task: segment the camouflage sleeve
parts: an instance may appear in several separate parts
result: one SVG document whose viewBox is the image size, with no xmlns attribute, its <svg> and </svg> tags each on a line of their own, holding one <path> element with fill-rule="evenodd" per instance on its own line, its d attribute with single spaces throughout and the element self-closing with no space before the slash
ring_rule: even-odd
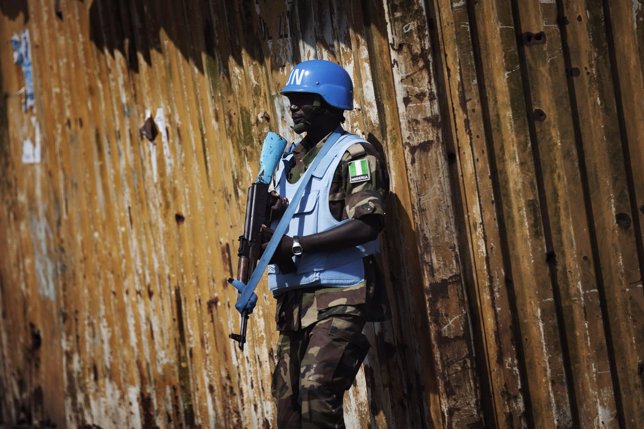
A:
<svg viewBox="0 0 644 429">
<path fill-rule="evenodd" d="M 333 206 L 342 207 L 341 213 L 337 213 L 336 218 L 345 219 L 357 219 L 363 216 L 374 214 L 384 216 L 385 212 L 385 199 L 388 193 L 389 181 L 386 166 L 375 148 L 370 143 L 355 143 L 343 155 L 341 163 L 336 170 L 329 199 L 333 213 Z"/>
</svg>

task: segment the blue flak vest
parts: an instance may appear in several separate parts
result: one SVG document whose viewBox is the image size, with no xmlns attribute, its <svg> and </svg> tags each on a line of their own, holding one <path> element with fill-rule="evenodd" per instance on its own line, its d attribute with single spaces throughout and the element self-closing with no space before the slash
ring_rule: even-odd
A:
<svg viewBox="0 0 644 429">
<path fill-rule="evenodd" d="M 363 257 L 379 252 L 379 241 L 377 239 L 361 245 L 336 251 L 307 254 L 306 249 L 302 256 L 293 258 L 297 268 L 296 272 L 287 274 L 279 272 L 279 268 L 274 264 L 268 265 L 268 279 L 269 289 L 276 295 L 292 289 L 323 285 L 327 287 L 341 287 L 355 285 L 364 279 Z M 328 197 L 334 173 L 340 162 L 343 154 L 354 143 L 369 143 L 357 136 L 346 132 L 339 127 L 335 132 L 343 133 L 320 163 L 314 172 L 297 209 L 290 221 L 286 234 L 290 236 L 304 236 L 326 231 L 348 221 L 337 221 L 330 212 Z M 283 157 L 276 174 L 276 191 L 281 195 L 291 200 L 302 180 L 292 184 L 288 182 L 285 172 L 285 165 L 289 163 L 293 155 L 289 151 Z"/>
</svg>

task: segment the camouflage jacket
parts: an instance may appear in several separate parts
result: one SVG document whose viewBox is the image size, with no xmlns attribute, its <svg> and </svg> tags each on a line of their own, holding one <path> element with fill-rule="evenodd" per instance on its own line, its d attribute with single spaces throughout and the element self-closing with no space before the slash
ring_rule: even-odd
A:
<svg viewBox="0 0 644 429">
<path fill-rule="evenodd" d="M 276 323 L 279 331 L 292 331 L 306 328 L 316 322 L 332 315 L 349 314 L 363 316 L 371 320 L 381 320 L 384 316 L 384 292 L 375 258 L 368 257 L 364 259 L 365 269 L 365 280 L 355 285 L 340 288 L 319 286 L 308 289 L 300 289 L 287 292 L 277 297 Z M 384 226 L 385 200 L 389 190 L 389 180 L 386 165 L 374 145 L 357 143 L 349 147 L 335 171 L 329 195 L 329 209 L 337 220 L 356 219 L 366 215 L 377 215 Z M 325 138 L 309 149 L 302 143 L 293 149 L 293 156 L 290 167 L 286 172 L 286 178 L 291 183 L 297 182 L 312 162 L 326 140 Z M 352 173 L 351 164 L 356 161 L 365 161 L 368 168 L 368 174 L 363 174 L 361 181 L 351 180 Z"/>
</svg>

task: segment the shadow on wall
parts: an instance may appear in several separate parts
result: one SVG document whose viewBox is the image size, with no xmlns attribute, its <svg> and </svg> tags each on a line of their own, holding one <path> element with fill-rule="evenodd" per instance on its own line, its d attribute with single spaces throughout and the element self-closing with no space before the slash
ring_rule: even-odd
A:
<svg viewBox="0 0 644 429">
<path fill-rule="evenodd" d="M 301 61 L 301 50 L 304 45 L 314 51 L 322 50 L 333 60 L 339 47 L 351 45 L 349 26 L 358 34 L 363 34 L 366 26 L 371 28 L 370 15 L 356 11 L 350 2 L 313 2 L 293 0 L 244 0 L 240 1 L 218 0 L 135 0 L 129 1 L 93 0 L 89 11 L 91 40 L 96 46 L 112 55 L 118 51 L 127 59 L 131 71 L 138 72 L 141 59 L 150 65 L 152 51 L 164 53 L 164 42 L 169 41 L 202 72 L 215 59 L 217 72 L 229 76 L 228 64 L 232 58 L 240 68 L 250 61 L 263 65 L 269 62 L 273 70 Z M 381 34 L 386 34 L 386 28 L 376 28 Z"/>
<path fill-rule="evenodd" d="M 117 50 L 127 59 L 130 70 L 138 72 L 140 58 L 150 66 L 152 50 L 162 53 L 164 40 L 168 40 L 203 73 L 204 59 L 203 54 L 217 60 L 219 69 L 228 76 L 228 61 L 231 56 L 238 65 L 243 65 L 242 52 L 262 65 L 267 54 L 267 42 L 275 37 L 289 40 L 287 2 L 280 2 L 272 8 L 277 11 L 269 11 L 268 7 L 261 8 L 262 0 L 257 5 L 255 1 L 196 0 L 172 1 L 144 0 L 126 1 L 94 0 L 90 8 L 90 38 L 99 49 L 107 50 L 112 56 Z"/>
<path fill-rule="evenodd" d="M 27 2 L 27 0 L 0 0 L 0 13 L 5 16 L 13 20 L 15 20 L 19 15 L 23 15 L 23 18 L 26 23 L 29 19 L 29 12 Z"/>
<path fill-rule="evenodd" d="M 430 330 L 425 308 L 425 292 L 419 279 L 420 271 L 418 259 L 411 260 L 408 256 L 416 253 L 404 246 L 417 246 L 404 240 L 415 235 L 412 220 L 397 195 L 391 191 L 386 204 L 387 220 L 379 257 L 382 273 L 380 285 L 384 288 L 387 311 L 387 319 L 381 322 L 371 338 L 372 346 L 365 371 L 370 392 L 370 408 L 373 416 L 385 418 L 381 424 L 393 427 L 425 427 L 430 420 L 427 395 L 438 396 L 433 359 L 429 342 L 421 340 L 419 333 L 429 334 Z M 378 151 L 383 159 L 387 157 L 382 144 L 375 135 L 369 134 L 367 139 Z"/>
<path fill-rule="evenodd" d="M 244 57 L 262 65 L 269 59 L 271 68 L 276 69 L 301 61 L 300 52 L 303 45 L 313 50 L 323 49 L 332 60 L 339 46 L 351 45 L 347 26 L 362 34 L 370 25 L 369 14 L 358 13 L 347 3 L 323 2 L 252 0 L 235 1 L 221 0 L 133 0 L 129 1 L 93 0 L 89 6 L 90 39 L 97 48 L 113 56 L 117 51 L 124 56 L 131 71 L 138 72 L 142 61 L 151 66 L 153 52 L 166 53 L 164 43 L 170 43 L 201 72 L 215 61 L 216 72 L 229 76 L 228 64 L 231 59 L 240 67 L 244 66 Z M 0 13 L 13 20 L 22 15 L 25 22 L 30 19 L 28 0 L 0 0 Z M 69 18 L 64 14 L 60 0 L 52 0 L 53 6 L 50 10 L 62 23 Z M 73 2 L 73 7 L 87 9 L 83 2 Z M 377 28 L 381 33 L 386 30 Z"/>
<path fill-rule="evenodd" d="M 377 425 L 402 428 L 413 427 L 431 427 L 430 411 L 428 407 L 428 396 L 438 396 L 434 365 L 429 341 L 425 341 L 429 332 L 428 320 L 425 316 L 424 305 L 424 292 L 421 284 L 410 271 L 415 270 L 414 262 L 405 260 L 405 252 L 400 249 L 400 239 L 410 233 L 413 229 L 410 218 L 406 214 L 398 195 L 391 193 L 387 203 L 389 218 L 384 234 L 380 258 L 387 303 L 387 316 L 370 335 L 371 346 L 365 372 L 370 395 L 369 405 L 372 415 L 382 420 Z"/>
</svg>

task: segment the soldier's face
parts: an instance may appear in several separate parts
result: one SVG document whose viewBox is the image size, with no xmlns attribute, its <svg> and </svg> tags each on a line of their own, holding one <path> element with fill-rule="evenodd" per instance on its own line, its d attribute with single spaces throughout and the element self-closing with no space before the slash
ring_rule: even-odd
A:
<svg viewBox="0 0 644 429">
<path fill-rule="evenodd" d="M 290 103 L 290 112 L 294 124 L 293 128 L 295 132 L 300 133 L 307 131 L 315 120 L 318 114 L 321 104 L 319 98 L 316 94 L 302 93 L 291 93 L 287 95 Z"/>
</svg>

